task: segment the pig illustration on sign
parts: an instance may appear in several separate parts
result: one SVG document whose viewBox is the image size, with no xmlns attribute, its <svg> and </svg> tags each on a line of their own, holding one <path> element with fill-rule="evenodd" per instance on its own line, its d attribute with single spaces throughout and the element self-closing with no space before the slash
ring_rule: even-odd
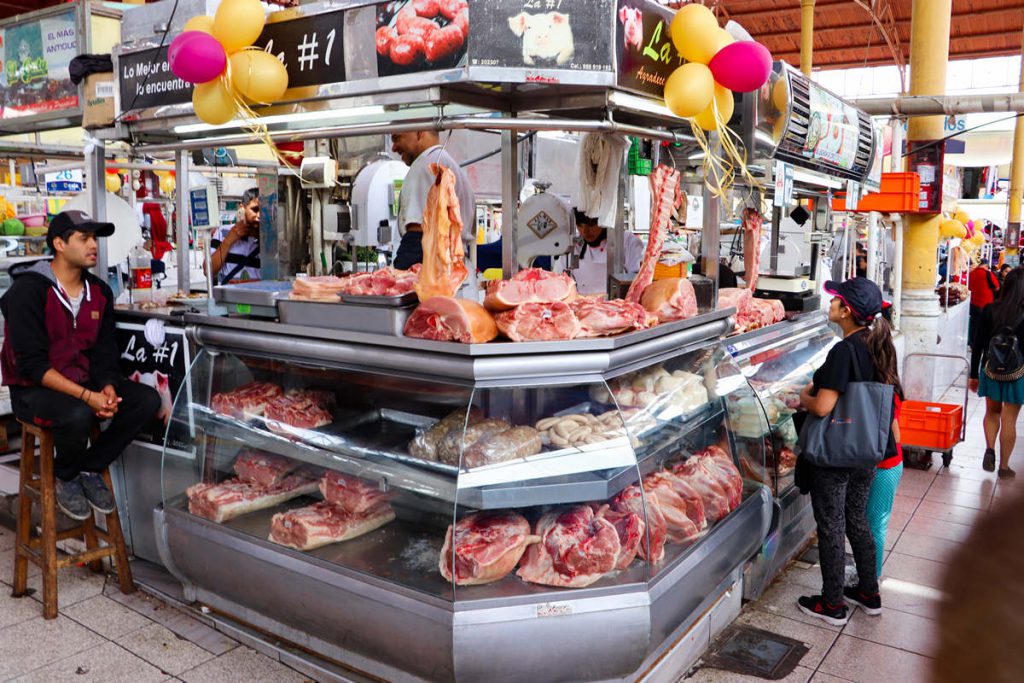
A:
<svg viewBox="0 0 1024 683">
<path fill-rule="evenodd" d="M 536 59 L 553 60 L 559 65 L 565 65 L 573 58 L 575 47 L 569 15 L 559 12 L 551 12 L 540 14 L 531 14 L 523 12 L 508 19 L 510 28 L 515 35 L 521 37 L 523 41 L 522 51 L 524 64 L 533 66 Z"/>
<path fill-rule="evenodd" d="M 621 6 L 619 13 L 619 21 L 623 24 L 624 30 L 624 43 L 627 48 L 632 45 L 638 50 L 642 49 L 643 37 L 643 15 L 641 9 L 633 7 Z"/>
<path fill-rule="evenodd" d="M 161 408 L 157 417 L 162 420 L 165 426 L 169 423 L 172 407 L 172 399 L 169 384 L 169 377 L 165 374 L 159 371 L 147 373 L 142 373 L 135 371 L 128 377 L 131 381 L 154 388 L 158 393 L 161 400 Z"/>
</svg>

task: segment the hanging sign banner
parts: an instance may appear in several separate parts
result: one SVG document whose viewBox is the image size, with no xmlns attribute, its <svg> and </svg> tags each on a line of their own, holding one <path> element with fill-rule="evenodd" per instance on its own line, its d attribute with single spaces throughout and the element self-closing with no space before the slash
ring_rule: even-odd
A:
<svg viewBox="0 0 1024 683">
<path fill-rule="evenodd" d="M 674 12 L 646 0 L 618 0 L 616 19 L 616 37 L 617 83 L 621 87 L 651 95 L 660 99 L 663 95 L 665 82 L 670 74 L 684 62 L 674 45 L 668 31 Z"/>
<path fill-rule="evenodd" d="M 77 86 L 70 81 L 69 63 L 80 51 L 75 9 L 55 15 L 6 26 L 0 33 L 0 57 L 4 59 L 0 87 L 3 96 L 0 102 L 0 118 L 9 119 L 75 108 L 79 105 Z"/>
</svg>

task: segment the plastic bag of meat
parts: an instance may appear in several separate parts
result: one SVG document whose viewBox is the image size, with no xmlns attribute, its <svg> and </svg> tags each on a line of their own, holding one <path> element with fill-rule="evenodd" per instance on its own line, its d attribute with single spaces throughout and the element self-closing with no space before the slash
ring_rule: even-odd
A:
<svg viewBox="0 0 1024 683">
<path fill-rule="evenodd" d="M 444 436 L 454 427 L 465 428 L 467 421 L 467 409 L 459 409 L 447 415 L 424 432 L 417 435 L 410 443 L 408 447 L 409 453 L 413 456 L 432 461 L 437 461 L 437 448 Z M 469 421 L 474 422 L 480 419 L 479 411 L 474 410 L 470 416 Z"/>
<path fill-rule="evenodd" d="M 487 419 L 465 426 L 457 425 L 450 429 L 441 440 L 437 448 L 437 458 L 439 462 L 457 466 L 464 451 L 481 440 L 507 430 L 512 426 L 508 422 L 498 419 Z"/>
<path fill-rule="evenodd" d="M 497 581 L 509 574 L 519 561 L 528 545 L 539 541 L 539 537 L 531 534 L 529 522 L 523 516 L 513 512 L 500 511 L 475 513 L 460 520 L 453 526 L 449 525 L 439 560 L 439 571 L 445 579 L 459 585 L 479 585 Z"/>
<path fill-rule="evenodd" d="M 540 432 L 532 427 L 524 426 L 518 426 L 482 439 L 465 450 L 463 458 L 463 468 L 469 469 L 523 458 L 538 454 L 542 449 L 542 440 Z"/>
<path fill-rule="evenodd" d="M 618 532 L 613 524 L 586 504 L 559 508 L 543 514 L 536 524 L 535 533 L 542 539 L 527 549 L 517 573 L 524 581 L 558 587 L 577 588 L 589 586 L 614 569 L 618 560 L 621 548 Z"/>
</svg>

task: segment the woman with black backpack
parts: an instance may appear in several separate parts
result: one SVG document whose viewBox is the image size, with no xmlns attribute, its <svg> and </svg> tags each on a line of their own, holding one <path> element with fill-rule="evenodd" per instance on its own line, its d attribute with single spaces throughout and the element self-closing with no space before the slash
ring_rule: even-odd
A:
<svg viewBox="0 0 1024 683">
<path fill-rule="evenodd" d="M 1024 358 L 1020 343 L 1024 336 L 1024 269 L 1018 267 L 1008 272 L 997 300 L 984 309 L 979 319 L 972 351 L 970 389 L 986 399 L 984 430 L 987 445 L 983 459 L 983 468 L 990 472 L 995 470 L 995 444 L 998 436 L 1000 444 L 1000 459 L 998 477 L 1006 479 L 1015 477 L 1015 471 L 1008 466 L 1016 439 L 1016 422 L 1024 401 Z"/>
</svg>

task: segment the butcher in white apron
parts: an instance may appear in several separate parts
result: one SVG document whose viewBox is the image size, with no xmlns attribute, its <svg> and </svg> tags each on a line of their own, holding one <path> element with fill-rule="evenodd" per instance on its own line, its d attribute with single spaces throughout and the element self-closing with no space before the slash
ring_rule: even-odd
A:
<svg viewBox="0 0 1024 683">
<path fill-rule="evenodd" d="M 571 272 L 576 282 L 577 290 L 581 295 L 607 294 L 607 229 L 599 226 L 597 220 L 575 210 L 577 228 L 583 241 L 582 245 L 576 247 L 578 258 L 578 267 Z M 644 243 L 633 233 L 625 231 L 623 237 L 625 256 L 625 268 L 627 273 L 636 274 L 639 270 L 645 248 Z"/>
</svg>

